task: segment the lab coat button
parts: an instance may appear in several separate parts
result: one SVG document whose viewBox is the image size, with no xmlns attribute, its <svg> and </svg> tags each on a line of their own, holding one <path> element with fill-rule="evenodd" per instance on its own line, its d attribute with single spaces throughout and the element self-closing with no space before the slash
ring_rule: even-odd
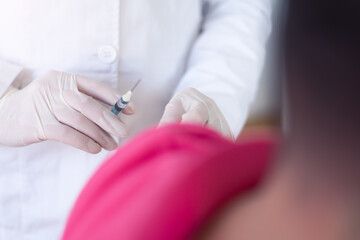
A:
<svg viewBox="0 0 360 240">
<path fill-rule="evenodd" d="M 108 64 L 113 63 L 117 60 L 118 56 L 118 52 L 117 51 L 114 47 L 109 45 L 105 45 L 105 46 L 100 47 L 98 51 L 98 56 L 101 61 Z"/>
</svg>

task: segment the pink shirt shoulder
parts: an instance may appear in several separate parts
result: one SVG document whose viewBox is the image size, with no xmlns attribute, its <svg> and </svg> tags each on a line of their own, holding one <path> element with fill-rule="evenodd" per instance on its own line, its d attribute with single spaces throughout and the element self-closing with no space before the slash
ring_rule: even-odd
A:
<svg viewBox="0 0 360 240">
<path fill-rule="evenodd" d="M 63 236 L 62 240 L 95 239 L 126 239 L 137 240 L 185 239 L 204 223 L 206 218 L 232 197 L 242 193 L 255 186 L 261 180 L 271 161 L 277 143 L 269 136 L 248 142 L 234 143 L 225 139 L 216 133 L 206 128 L 192 125 L 175 125 L 149 130 L 141 134 L 120 149 L 101 166 L 88 183 L 80 195 L 72 211 Z"/>
</svg>

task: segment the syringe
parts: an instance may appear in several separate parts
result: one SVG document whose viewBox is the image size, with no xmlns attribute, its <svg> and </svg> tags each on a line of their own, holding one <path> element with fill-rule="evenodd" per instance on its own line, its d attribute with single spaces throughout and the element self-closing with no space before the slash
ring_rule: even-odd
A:
<svg viewBox="0 0 360 240">
<path fill-rule="evenodd" d="M 126 107 L 130 102 L 131 97 L 134 90 L 141 81 L 141 79 L 139 79 L 136 83 L 131 90 L 130 90 L 125 94 L 121 96 L 119 100 L 115 103 L 111 111 L 113 113 L 116 115 L 119 115 Z"/>
</svg>

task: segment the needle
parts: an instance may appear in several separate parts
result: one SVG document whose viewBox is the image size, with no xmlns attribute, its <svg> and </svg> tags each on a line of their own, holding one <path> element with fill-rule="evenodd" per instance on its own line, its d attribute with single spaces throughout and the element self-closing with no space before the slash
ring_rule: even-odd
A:
<svg viewBox="0 0 360 240">
<path fill-rule="evenodd" d="M 134 90 L 138 85 L 141 81 L 143 79 L 139 79 L 135 84 L 133 87 L 130 91 L 133 92 Z"/>
</svg>

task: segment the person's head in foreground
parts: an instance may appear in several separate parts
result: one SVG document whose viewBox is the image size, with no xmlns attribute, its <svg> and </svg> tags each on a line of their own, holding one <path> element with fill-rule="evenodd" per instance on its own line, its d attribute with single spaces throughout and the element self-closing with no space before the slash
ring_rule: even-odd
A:
<svg viewBox="0 0 360 240">
<path fill-rule="evenodd" d="M 258 240 L 351 240 L 360 239 L 360 150 L 358 138 L 360 132 L 359 89 L 360 66 L 359 1 L 326 1 L 290 0 L 285 43 L 285 54 L 286 96 L 289 128 L 281 152 L 270 168 L 267 167 L 274 147 L 272 141 L 261 139 L 236 145 L 203 128 L 195 126 L 169 126 L 148 132 L 122 149 L 100 168 L 81 195 L 71 215 L 63 239 L 158 239 L 181 239 L 188 238 L 222 240 L 233 239 Z"/>
<path fill-rule="evenodd" d="M 288 127 L 283 152 L 263 183 L 253 194 L 246 197 L 241 196 L 217 218 L 216 222 L 207 227 L 202 239 L 291 240 L 353 240 L 360 239 L 360 141 L 360 106 L 359 82 L 360 76 L 360 16 L 358 12 L 360 8 L 360 1 L 330 1 L 288 0 L 289 7 L 285 39 L 285 83 Z"/>
</svg>

